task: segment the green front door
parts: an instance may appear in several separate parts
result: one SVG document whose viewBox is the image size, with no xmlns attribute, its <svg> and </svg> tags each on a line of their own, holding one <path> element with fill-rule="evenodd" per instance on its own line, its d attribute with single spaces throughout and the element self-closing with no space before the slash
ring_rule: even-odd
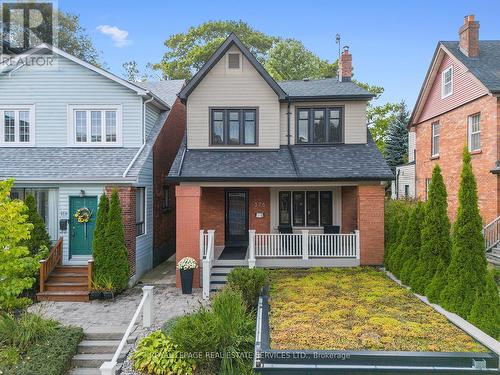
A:
<svg viewBox="0 0 500 375">
<path fill-rule="evenodd" d="M 69 206 L 70 207 L 69 214 L 69 241 L 70 257 L 79 256 L 88 256 L 92 254 L 92 244 L 97 212 L 97 197 L 70 197 Z M 90 219 L 85 223 L 81 223 L 75 215 L 79 211 L 83 212 L 86 210 L 80 210 L 86 208 L 90 213 Z"/>
</svg>

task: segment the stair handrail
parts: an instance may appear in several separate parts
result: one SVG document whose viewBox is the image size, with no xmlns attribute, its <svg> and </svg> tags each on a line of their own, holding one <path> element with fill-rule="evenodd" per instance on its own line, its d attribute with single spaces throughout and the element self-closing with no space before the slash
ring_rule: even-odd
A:
<svg viewBox="0 0 500 375">
<path fill-rule="evenodd" d="M 142 309 L 143 312 L 143 327 L 147 328 L 151 327 L 153 320 L 153 286 L 145 286 L 142 288 L 143 292 L 143 296 L 122 338 L 122 339 L 111 360 L 103 363 L 100 368 L 101 375 L 115 375 L 117 370 L 117 365 L 118 359 L 132 331 Z"/>
<path fill-rule="evenodd" d="M 487 252 L 500 242 L 500 216 L 488 224 L 483 227 L 483 234 L 485 241 L 485 248 Z"/>
<path fill-rule="evenodd" d="M 45 292 L 45 283 L 49 276 L 49 275 L 54 269 L 57 265 L 61 263 L 62 257 L 62 251 L 63 239 L 61 236 L 56 243 L 51 247 L 49 254 L 46 259 L 39 260 L 40 265 L 39 272 L 40 280 L 39 285 L 40 292 Z"/>
<path fill-rule="evenodd" d="M 210 275 L 214 258 L 214 251 L 215 253 L 214 244 L 215 230 L 207 230 L 208 238 L 206 242 L 206 247 L 205 256 L 202 260 L 202 290 L 203 288 L 202 295 L 203 299 L 208 299 L 210 294 Z"/>
</svg>

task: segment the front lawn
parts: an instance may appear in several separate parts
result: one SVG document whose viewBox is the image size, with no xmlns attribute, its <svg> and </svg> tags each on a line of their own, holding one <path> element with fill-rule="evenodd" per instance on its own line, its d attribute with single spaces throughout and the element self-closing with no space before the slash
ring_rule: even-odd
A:
<svg viewBox="0 0 500 375">
<path fill-rule="evenodd" d="M 371 267 L 356 267 L 358 268 L 300 269 L 289 269 L 275 270 L 270 273 L 269 312 L 271 349 L 286 350 L 314 349 L 323 350 L 374 350 L 407 351 L 464 352 L 487 352 L 485 348 L 433 309 L 419 300 L 408 290 L 396 284 L 381 271 Z"/>
</svg>

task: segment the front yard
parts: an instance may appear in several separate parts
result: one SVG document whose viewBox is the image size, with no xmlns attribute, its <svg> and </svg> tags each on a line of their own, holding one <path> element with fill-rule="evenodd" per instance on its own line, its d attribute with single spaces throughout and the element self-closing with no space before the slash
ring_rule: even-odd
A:
<svg viewBox="0 0 500 375">
<path fill-rule="evenodd" d="M 276 270 L 270 273 L 269 305 L 270 349 L 287 350 L 315 349 L 320 350 L 374 350 L 397 351 L 462 352 L 484 352 L 488 350 L 451 323 L 443 316 L 419 300 L 408 290 L 396 284 L 381 271 L 374 268 L 364 267 L 349 268 L 311 269 L 307 270 L 295 269 Z"/>
</svg>

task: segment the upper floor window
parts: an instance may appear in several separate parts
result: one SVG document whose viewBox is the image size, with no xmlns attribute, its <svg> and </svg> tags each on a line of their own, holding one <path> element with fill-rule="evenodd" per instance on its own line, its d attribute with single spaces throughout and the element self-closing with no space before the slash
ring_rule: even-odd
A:
<svg viewBox="0 0 500 375">
<path fill-rule="evenodd" d="M 2 123 L 0 129 L 0 146 L 4 147 L 7 146 L 30 146 L 34 145 L 34 106 L 7 106 L 5 107 L 0 107 L 0 115 Z"/>
<path fill-rule="evenodd" d="M 343 142 L 343 122 L 342 107 L 330 107 L 326 108 L 299 108 L 297 111 L 297 130 L 296 128 L 297 139 L 296 143 L 311 143 L 315 144 L 322 143 L 339 143 Z"/>
<path fill-rule="evenodd" d="M 258 110 L 255 108 L 235 108 L 233 109 L 211 109 L 211 145 L 216 146 L 220 146 L 257 145 L 257 120 Z"/>
<path fill-rule="evenodd" d="M 440 129 L 440 124 L 438 123 L 433 123 L 432 126 L 432 136 L 431 155 L 432 157 L 439 156 L 439 149 Z"/>
<path fill-rule="evenodd" d="M 478 151 L 481 149 L 480 134 L 481 136 L 480 123 L 480 114 L 476 114 L 468 117 L 468 143 L 469 151 Z"/>
<path fill-rule="evenodd" d="M 453 66 L 450 66 L 442 72 L 441 81 L 441 97 L 444 98 L 452 94 L 453 92 Z"/>
<path fill-rule="evenodd" d="M 240 70 L 241 68 L 241 54 L 239 53 L 228 53 L 228 63 L 227 65 L 228 69 L 233 69 Z"/>
<path fill-rule="evenodd" d="M 71 106 L 69 111 L 70 121 L 70 145 L 77 146 L 120 146 L 122 141 L 122 119 L 120 106 L 95 106 L 83 107 Z"/>
</svg>

